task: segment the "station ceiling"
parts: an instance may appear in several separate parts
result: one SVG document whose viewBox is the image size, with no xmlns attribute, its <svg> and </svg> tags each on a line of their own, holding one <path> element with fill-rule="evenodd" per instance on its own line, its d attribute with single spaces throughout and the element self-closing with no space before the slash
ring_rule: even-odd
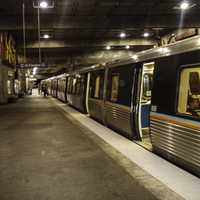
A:
<svg viewBox="0 0 200 200">
<path fill-rule="evenodd" d="M 65 55 L 72 55 L 75 53 L 81 53 L 86 50 L 104 49 L 104 43 L 105 44 L 112 40 L 120 40 L 119 36 L 121 32 L 126 32 L 126 40 L 143 39 L 143 33 L 147 30 L 150 34 L 150 39 L 157 40 L 164 35 L 171 32 L 176 29 L 181 28 L 189 28 L 200 27 L 200 4 L 198 0 L 189 1 L 192 8 L 183 12 L 178 8 L 182 0 L 97 0 L 48 0 L 49 6 L 54 4 L 53 8 L 40 9 L 41 37 L 45 34 L 50 34 L 50 40 L 62 42 L 68 45 L 60 47 L 47 46 L 50 48 L 44 48 L 43 52 L 47 53 L 51 58 L 55 56 L 56 62 L 63 62 Z M 20 52 L 23 42 L 22 17 L 22 0 L 7 0 L 0 3 L 0 30 L 11 31 L 15 36 Z M 38 40 L 37 23 L 37 10 L 33 5 L 37 5 L 37 1 L 29 0 L 24 0 L 25 6 L 26 32 L 26 43 L 28 45 Z M 30 47 L 27 51 L 30 58 L 38 53 L 35 49 Z M 141 45 L 141 50 L 143 50 L 145 46 Z M 121 45 L 116 45 L 119 50 Z M 139 45 L 137 50 L 140 50 Z"/>
</svg>

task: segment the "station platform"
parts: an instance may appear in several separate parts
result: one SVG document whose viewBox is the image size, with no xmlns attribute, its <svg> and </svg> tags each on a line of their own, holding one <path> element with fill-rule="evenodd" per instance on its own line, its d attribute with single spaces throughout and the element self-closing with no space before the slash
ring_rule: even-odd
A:
<svg viewBox="0 0 200 200">
<path fill-rule="evenodd" d="M 153 200 L 157 199 L 168 200 L 183 200 L 181 199 L 195 200 L 199 199 L 200 179 L 179 168 L 121 136 L 68 106 L 50 97 L 33 96 L 20 99 L 17 103 L 0 106 L 0 200 L 7 200 L 75 200 Z"/>
</svg>

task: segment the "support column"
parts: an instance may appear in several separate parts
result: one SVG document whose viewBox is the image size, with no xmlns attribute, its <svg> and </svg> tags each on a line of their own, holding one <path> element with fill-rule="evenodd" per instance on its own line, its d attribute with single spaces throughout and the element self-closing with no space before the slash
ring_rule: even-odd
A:
<svg viewBox="0 0 200 200">
<path fill-rule="evenodd" d="M 1 64 L 0 65 L 0 104 L 4 104 L 8 102 L 8 90 L 7 86 L 8 76 L 8 68 Z"/>
</svg>

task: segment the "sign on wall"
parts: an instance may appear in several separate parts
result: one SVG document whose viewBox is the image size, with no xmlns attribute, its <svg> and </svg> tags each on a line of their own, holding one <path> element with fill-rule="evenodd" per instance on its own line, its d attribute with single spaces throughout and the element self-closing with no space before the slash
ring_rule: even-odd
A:
<svg viewBox="0 0 200 200">
<path fill-rule="evenodd" d="M 14 66 L 16 65 L 16 54 L 15 43 L 14 39 L 11 34 L 10 34 L 6 32 L 2 32 L 1 34 L 0 32 L 0 56 L 2 60 L 3 63 L 8 64 Z"/>
</svg>

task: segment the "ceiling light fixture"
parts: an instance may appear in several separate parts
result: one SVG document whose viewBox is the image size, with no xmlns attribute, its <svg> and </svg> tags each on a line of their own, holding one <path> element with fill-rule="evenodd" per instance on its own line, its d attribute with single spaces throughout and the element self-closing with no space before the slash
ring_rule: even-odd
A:
<svg viewBox="0 0 200 200">
<path fill-rule="evenodd" d="M 151 35 L 147 32 L 146 31 L 143 35 L 145 38 L 146 36 L 146 38 L 150 36 Z"/>
<path fill-rule="evenodd" d="M 137 55 L 134 55 L 133 54 L 132 59 L 137 60 L 138 58 L 138 56 Z"/>
<path fill-rule="evenodd" d="M 191 3 L 187 0 L 183 0 L 183 1 L 178 4 L 178 5 L 173 7 L 173 9 L 182 10 L 184 11 L 192 8 L 196 6 L 198 4 L 192 3 Z"/>
<path fill-rule="evenodd" d="M 45 39 L 49 39 L 49 35 L 47 34 L 46 34 L 42 37 Z"/>
<path fill-rule="evenodd" d="M 106 46 L 106 50 L 110 50 L 111 48 L 111 46 Z"/>
<path fill-rule="evenodd" d="M 120 32 L 120 38 L 125 38 L 126 37 L 126 33 L 122 32 L 121 34 Z"/>
<path fill-rule="evenodd" d="M 37 69 L 39 68 L 35 67 L 33 69 L 33 75 L 36 75 L 37 71 Z"/>
<path fill-rule="evenodd" d="M 170 49 L 169 49 L 166 47 L 162 47 L 157 50 L 159 53 L 165 54 L 169 54 L 170 53 Z"/>
<path fill-rule="evenodd" d="M 129 49 L 130 49 L 130 46 L 128 45 L 124 48 Z"/>
<path fill-rule="evenodd" d="M 48 3 L 45 1 L 41 1 L 39 5 L 40 5 L 40 8 L 47 8 L 48 7 Z"/>
<path fill-rule="evenodd" d="M 180 9 L 185 10 L 189 8 L 189 6 L 190 6 L 188 2 L 184 1 L 180 4 Z"/>
</svg>

